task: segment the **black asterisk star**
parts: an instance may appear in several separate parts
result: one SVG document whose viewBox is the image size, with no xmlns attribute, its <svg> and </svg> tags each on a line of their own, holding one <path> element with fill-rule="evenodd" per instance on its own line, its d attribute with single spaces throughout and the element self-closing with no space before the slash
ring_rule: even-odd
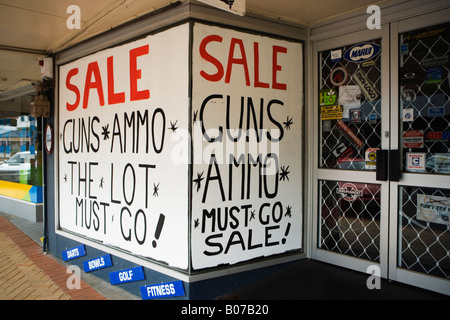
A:
<svg viewBox="0 0 450 320">
<path fill-rule="evenodd" d="M 291 211 L 292 207 L 288 205 L 286 208 L 286 211 L 285 216 L 289 217 L 293 216 L 291 214 Z"/>
<path fill-rule="evenodd" d="M 159 188 L 159 184 L 161 183 L 156 184 L 158 185 L 153 184 L 154 188 L 153 196 L 157 197 L 158 196 L 160 195 L 158 194 Z"/>
<path fill-rule="evenodd" d="M 282 123 L 284 124 L 286 129 L 289 130 L 290 130 L 290 127 L 293 123 L 292 119 L 293 120 L 292 116 L 290 119 L 288 115 L 287 119 L 288 120 Z"/>
<path fill-rule="evenodd" d="M 196 111 L 194 111 L 193 118 L 193 123 L 197 122 L 198 110 Z"/>
<path fill-rule="evenodd" d="M 103 185 L 105 182 L 104 178 L 102 177 L 100 181 L 100 183 L 99 187 L 103 189 Z"/>
<path fill-rule="evenodd" d="M 197 192 L 199 191 L 201 186 L 201 181 L 205 178 L 201 177 L 203 176 L 203 170 L 201 173 L 197 173 L 197 178 L 193 180 L 195 184 L 197 187 Z"/>
<path fill-rule="evenodd" d="M 177 127 L 176 126 L 176 125 L 178 121 L 177 119 L 174 124 L 173 122 L 172 124 L 172 121 L 170 121 L 170 126 L 169 130 L 172 130 L 175 134 L 175 131 L 179 128 Z"/>
<path fill-rule="evenodd" d="M 109 138 L 109 132 L 110 134 L 109 128 L 109 124 L 106 124 L 108 125 L 102 127 L 103 130 L 102 133 L 104 140 L 108 140 Z"/>
<path fill-rule="evenodd" d="M 289 180 L 288 175 L 290 172 L 288 171 L 289 167 L 290 166 L 284 167 L 286 166 L 281 166 L 280 181 L 284 181 L 285 179 Z"/>
</svg>

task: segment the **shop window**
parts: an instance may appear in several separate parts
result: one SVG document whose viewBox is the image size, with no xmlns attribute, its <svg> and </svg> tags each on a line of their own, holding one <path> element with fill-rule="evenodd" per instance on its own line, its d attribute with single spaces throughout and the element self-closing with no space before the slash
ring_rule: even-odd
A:
<svg viewBox="0 0 450 320">
<path fill-rule="evenodd" d="M 40 196 L 42 184 L 42 162 L 41 129 L 41 122 L 37 119 L 28 115 L 4 118 L 0 119 L 0 194 L 7 196 L 18 197 L 22 200 L 27 200 L 33 202 L 41 202 L 42 200 Z M 16 189 L 32 191 L 17 196 Z"/>
</svg>

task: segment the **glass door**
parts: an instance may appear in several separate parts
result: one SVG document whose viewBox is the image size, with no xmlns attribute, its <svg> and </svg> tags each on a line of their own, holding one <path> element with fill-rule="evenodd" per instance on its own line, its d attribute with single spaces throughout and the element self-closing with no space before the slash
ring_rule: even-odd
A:
<svg viewBox="0 0 450 320">
<path fill-rule="evenodd" d="M 382 74 L 389 75 L 389 50 L 385 50 L 386 44 L 383 35 L 385 29 L 381 31 L 361 32 L 316 43 L 316 57 L 318 91 L 315 114 L 318 124 L 316 186 L 317 216 L 315 220 L 316 240 L 316 247 L 313 251 L 314 258 L 365 272 L 370 265 L 378 265 L 382 276 L 387 276 L 387 236 L 389 184 L 383 179 L 377 179 L 377 166 L 380 167 L 379 150 L 389 149 L 389 107 L 388 84 Z"/>
<path fill-rule="evenodd" d="M 450 23 L 436 24 L 439 18 L 425 17 L 421 19 L 406 21 L 393 25 L 392 38 L 397 40 L 398 44 L 394 42 L 392 52 L 397 58 L 398 82 L 398 94 L 395 98 L 398 106 L 397 121 L 392 124 L 397 126 L 400 174 L 399 181 L 391 186 L 397 200 L 395 208 L 393 203 L 390 210 L 399 214 L 393 215 L 391 225 L 395 226 L 397 240 L 391 243 L 391 278 L 450 295 L 450 78 L 449 74 L 450 34 Z M 425 27 L 419 27 L 417 21 L 429 25 Z"/>
<path fill-rule="evenodd" d="M 313 75 L 316 84 L 312 111 L 316 130 L 311 141 L 314 146 L 313 167 L 313 239 L 312 258 L 367 273 L 369 267 L 378 266 L 382 277 L 450 295 L 450 56 L 450 9 L 383 25 L 380 31 L 367 30 L 319 41 L 313 43 Z"/>
</svg>

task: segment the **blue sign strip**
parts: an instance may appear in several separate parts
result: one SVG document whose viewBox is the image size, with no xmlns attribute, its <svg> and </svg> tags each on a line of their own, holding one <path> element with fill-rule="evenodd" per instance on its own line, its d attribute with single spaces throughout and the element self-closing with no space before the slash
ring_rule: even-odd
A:
<svg viewBox="0 0 450 320">
<path fill-rule="evenodd" d="M 145 278 L 142 266 L 138 267 L 123 270 L 109 273 L 110 281 L 112 285 L 141 280 L 144 280 Z"/>
<path fill-rule="evenodd" d="M 73 259 L 83 256 L 87 255 L 86 254 L 85 246 L 83 245 L 81 245 L 64 251 L 62 253 L 62 257 L 64 261 L 72 260 Z"/>
<path fill-rule="evenodd" d="M 107 267 L 112 266 L 112 263 L 110 253 L 106 255 L 102 256 L 86 261 L 83 262 L 85 272 L 89 272 Z"/>
<path fill-rule="evenodd" d="M 164 283 L 159 284 L 147 285 L 140 287 L 142 299 L 147 300 L 161 298 L 173 297 L 178 296 L 184 296 L 185 294 L 183 285 L 182 281 L 176 281 L 172 282 Z"/>
</svg>

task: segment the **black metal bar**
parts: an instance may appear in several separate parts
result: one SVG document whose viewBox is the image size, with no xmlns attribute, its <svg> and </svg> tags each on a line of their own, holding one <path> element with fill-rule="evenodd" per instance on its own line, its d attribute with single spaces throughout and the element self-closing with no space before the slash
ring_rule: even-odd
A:
<svg viewBox="0 0 450 320">
<path fill-rule="evenodd" d="M 376 180 L 383 181 L 387 181 L 388 179 L 388 152 L 387 150 L 383 150 L 379 149 L 381 150 L 377 150 L 376 171 Z"/>
<path fill-rule="evenodd" d="M 399 150 L 390 150 L 389 155 L 389 180 L 392 181 L 397 181 L 397 183 L 400 179 L 400 167 Z"/>
</svg>

